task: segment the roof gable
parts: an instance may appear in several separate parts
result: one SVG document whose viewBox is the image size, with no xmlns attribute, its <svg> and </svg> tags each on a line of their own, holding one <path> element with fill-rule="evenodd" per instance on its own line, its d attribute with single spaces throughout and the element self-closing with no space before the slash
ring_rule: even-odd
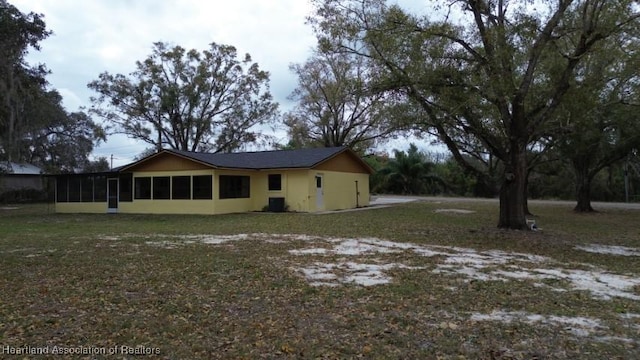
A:
<svg viewBox="0 0 640 360">
<path fill-rule="evenodd" d="M 316 165 L 311 169 L 317 170 L 321 170 L 354 173 L 367 173 L 372 174 L 373 170 L 356 154 L 352 151 L 344 151 Z"/>
<path fill-rule="evenodd" d="M 146 162 L 151 161 L 156 158 L 169 154 L 190 160 L 194 162 L 214 168 L 259 170 L 274 169 L 310 169 L 344 152 L 347 152 L 360 163 L 364 171 L 371 173 L 372 169 L 354 153 L 349 149 L 345 147 L 332 147 L 330 148 L 318 148 L 253 152 L 233 153 L 205 153 L 176 150 L 164 150 L 141 160 L 121 168 L 120 171 L 125 171 L 142 166 Z"/>
<path fill-rule="evenodd" d="M 178 155 L 168 151 L 161 151 L 138 161 L 124 166 L 119 169 L 120 172 L 125 171 L 165 171 L 188 170 L 194 170 L 211 169 L 213 166 L 190 158 Z"/>
</svg>

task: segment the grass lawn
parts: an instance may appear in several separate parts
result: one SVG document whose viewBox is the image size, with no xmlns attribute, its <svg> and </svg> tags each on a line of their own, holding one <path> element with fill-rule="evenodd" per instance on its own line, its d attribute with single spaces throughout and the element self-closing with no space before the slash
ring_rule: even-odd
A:
<svg viewBox="0 0 640 360">
<path fill-rule="evenodd" d="M 52 351 L 85 352 L 73 358 L 133 358 L 135 353 L 153 353 L 147 357 L 173 359 L 254 358 L 529 359 L 553 358 L 626 359 L 640 358 L 640 210 L 610 210 L 590 215 L 573 214 L 570 206 L 532 205 L 541 232 L 500 231 L 495 228 L 498 206 L 490 203 L 436 203 L 422 202 L 374 210 L 320 215 L 251 213 L 213 216 L 103 215 L 53 214 L 46 205 L 0 208 L 0 358 L 61 358 Z M 49 351 L 49 355 L 25 355 L 25 351 Z M 473 213 L 441 211 L 459 208 Z"/>
</svg>

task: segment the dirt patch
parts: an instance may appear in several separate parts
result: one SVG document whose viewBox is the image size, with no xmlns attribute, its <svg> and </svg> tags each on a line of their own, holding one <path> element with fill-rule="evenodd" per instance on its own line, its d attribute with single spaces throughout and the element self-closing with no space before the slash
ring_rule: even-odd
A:
<svg viewBox="0 0 640 360">
<path fill-rule="evenodd" d="M 595 244 L 591 244 L 587 245 L 579 245 L 575 247 L 576 249 L 588 252 L 594 253 L 611 255 L 628 256 L 640 256 L 640 248 L 635 248 L 622 246 L 618 246 Z"/>
<path fill-rule="evenodd" d="M 282 243 L 298 241 L 308 242 L 310 246 L 288 250 L 289 254 L 294 255 L 292 269 L 298 272 L 314 286 L 334 286 L 351 283 L 366 286 L 385 284 L 394 280 L 387 274 L 392 269 L 423 270 L 426 267 L 416 267 L 398 261 L 398 255 L 405 254 L 431 258 L 435 265 L 429 272 L 446 276 L 462 277 L 464 281 L 531 281 L 533 286 L 549 288 L 554 291 L 587 291 L 593 298 L 606 300 L 621 298 L 640 300 L 637 290 L 640 286 L 640 278 L 635 274 L 615 274 L 588 264 L 564 264 L 546 256 L 497 250 L 479 251 L 474 249 L 448 246 L 424 245 L 391 241 L 375 238 L 339 238 L 315 236 L 300 234 L 276 234 L 255 233 L 251 234 L 221 235 L 204 234 L 182 235 L 157 234 L 153 235 L 137 235 L 129 234 L 121 236 L 151 239 L 144 243 L 149 246 L 172 249 L 195 244 L 221 245 L 239 241 L 263 241 L 273 243 Z M 629 253 L 637 249 L 621 247 L 588 247 L 618 253 Z M 337 257 L 331 261 L 316 261 L 310 265 L 303 259 L 309 257 Z M 106 240 L 117 240 L 113 236 L 102 236 Z"/>
<path fill-rule="evenodd" d="M 417 267 L 411 267 L 401 264 L 394 263 L 386 264 L 377 264 L 350 262 L 328 263 L 321 263 L 317 262 L 307 267 L 292 268 L 296 271 L 301 271 L 312 286 L 337 286 L 341 284 L 355 284 L 365 286 L 369 286 L 385 284 L 391 282 L 393 279 L 384 272 L 394 268 L 411 269 L 420 269 Z"/>
<path fill-rule="evenodd" d="M 196 243 L 197 242 L 188 240 L 180 241 L 170 241 L 165 240 L 161 241 L 149 241 L 145 242 L 146 245 L 167 249 L 175 249 L 179 247 Z"/>
<path fill-rule="evenodd" d="M 508 252 L 500 250 L 480 251 L 468 248 L 441 246 L 421 246 L 416 244 L 392 242 L 373 238 L 359 239 L 334 239 L 324 240 L 333 246 L 329 247 L 289 250 L 293 255 L 338 255 L 356 257 L 407 252 L 438 259 L 436 267 L 432 272 L 438 274 L 464 277 L 468 281 L 472 280 L 489 281 L 504 281 L 533 280 L 533 286 L 548 287 L 556 291 L 566 291 L 571 290 L 588 291 L 594 298 L 608 300 L 614 297 L 640 300 L 640 295 L 634 294 L 634 288 L 640 285 L 640 278 L 629 275 L 614 274 L 585 264 L 575 264 L 580 267 L 590 268 L 590 270 L 568 269 L 551 258 L 532 254 Z M 340 268 L 346 261 L 333 265 L 331 269 Z M 545 280 L 553 280 L 554 286 L 545 284 Z M 397 267 L 414 268 L 401 264 L 393 264 Z M 384 263 L 382 259 L 377 259 L 379 263 Z M 388 270 L 381 267 L 380 271 Z M 341 278 L 336 275 L 333 279 Z M 301 271 L 305 273 L 304 267 Z"/>
<path fill-rule="evenodd" d="M 504 323 L 510 323 L 516 321 L 531 324 L 540 323 L 555 326 L 561 326 L 565 330 L 576 336 L 584 337 L 594 335 L 596 332 L 609 329 L 602 324 L 600 319 L 581 317 L 551 316 L 521 312 L 511 312 L 499 310 L 488 314 L 473 313 L 469 319 L 473 321 L 496 321 Z"/>
</svg>

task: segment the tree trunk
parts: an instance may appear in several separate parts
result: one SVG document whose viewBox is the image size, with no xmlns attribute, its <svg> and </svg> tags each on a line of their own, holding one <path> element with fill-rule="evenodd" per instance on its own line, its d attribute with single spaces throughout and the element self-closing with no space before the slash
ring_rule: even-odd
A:
<svg viewBox="0 0 640 360">
<path fill-rule="evenodd" d="M 160 153 L 163 149 L 162 140 L 162 129 L 160 120 L 158 120 L 157 124 L 156 122 L 157 139 L 156 148 L 156 152 Z"/>
<path fill-rule="evenodd" d="M 574 209 L 575 212 L 580 212 L 584 213 L 589 212 L 595 212 L 591 205 L 591 178 L 587 175 L 581 172 L 576 172 L 576 195 L 577 203 Z"/>
<path fill-rule="evenodd" d="M 7 78 L 6 82 L 5 107 L 8 112 L 6 129 L 7 135 L 4 146 L 4 150 L 8 161 L 19 161 L 16 151 L 15 140 L 18 119 L 17 118 L 17 97 L 18 99 L 14 73 L 12 69 L 8 69 L 6 74 Z"/>
<path fill-rule="evenodd" d="M 506 165 L 502 185 L 500 191 L 500 213 L 498 227 L 509 229 L 524 230 L 528 229 L 526 224 L 525 207 L 526 198 L 525 194 L 527 173 L 527 169 L 526 146 L 520 146 L 513 143 L 510 147 L 510 161 Z"/>
</svg>

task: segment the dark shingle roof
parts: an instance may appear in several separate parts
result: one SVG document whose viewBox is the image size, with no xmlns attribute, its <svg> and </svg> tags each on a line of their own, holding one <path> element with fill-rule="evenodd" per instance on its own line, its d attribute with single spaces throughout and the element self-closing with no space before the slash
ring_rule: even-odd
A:
<svg viewBox="0 0 640 360">
<path fill-rule="evenodd" d="M 331 147 L 329 148 L 318 148 L 255 152 L 233 153 L 204 153 L 175 150 L 164 150 L 167 152 L 172 153 L 220 168 L 245 169 L 259 170 L 264 169 L 307 168 L 311 168 L 320 163 L 339 154 L 347 149 L 346 147 Z"/>
</svg>

